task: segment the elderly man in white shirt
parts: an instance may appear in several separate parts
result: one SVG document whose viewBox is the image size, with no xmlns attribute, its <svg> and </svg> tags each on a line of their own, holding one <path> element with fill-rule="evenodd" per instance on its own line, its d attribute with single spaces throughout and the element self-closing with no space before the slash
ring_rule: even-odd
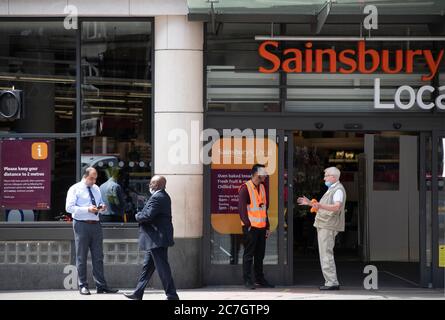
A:
<svg viewBox="0 0 445 320">
<path fill-rule="evenodd" d="M 335 167 L 330 167 L 325 170 L 324 181 L 328 189 L 319 202 L 312 203 L 307 197 L 299 197 L 297 201 L 299 205 L 306 205 L 311 206 L 317 210 L 314 225 L 317 229 L 320 260 L 322 270 L 325 281 L 324 285 L 320 286 L 320 290 L 339 290 L 340 288 L 337 276 L 334 255 L 335 238 L 338 232 L 343 232 L 345 228 L 345 214 L 346 192 L 339 180 L 340 176 L 340 171 Z"/>
<path fill-rule="evenodd" d="M 99 214 L 106 208 L 102 200 L 100 189 L 95 183 L 97 178 L 97 172 L 92 166 L 86 169 L 82 180 L 70 187 L 67 194 L 66 205 L 66 211 L 72 214 L 74 235 L 76 250 L 76 264 L 78 272 L 78 281 L 80 294 L 85 295 L 90 295 L 87 280 L 87 262 L 88 250 L 91 251 L 93 274 L 98 294 L 105 293 L 116 293 L 118 290 L 109 289 L 104 278 L 103 257 L 103 238 L 102 229 L 99 220 Z"/>
</svg>

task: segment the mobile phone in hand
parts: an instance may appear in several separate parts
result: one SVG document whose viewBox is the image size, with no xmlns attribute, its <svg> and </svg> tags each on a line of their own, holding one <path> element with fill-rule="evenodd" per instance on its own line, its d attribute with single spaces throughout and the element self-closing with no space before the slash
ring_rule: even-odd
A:
<svg viewBox="0 0 445 320">
<path fill-rule="evenodd" d="M 98 211 L 99 210 L 103 209 L 103 205 L 98 205 L 100 206 L 97 206 Z"/>
</svg>

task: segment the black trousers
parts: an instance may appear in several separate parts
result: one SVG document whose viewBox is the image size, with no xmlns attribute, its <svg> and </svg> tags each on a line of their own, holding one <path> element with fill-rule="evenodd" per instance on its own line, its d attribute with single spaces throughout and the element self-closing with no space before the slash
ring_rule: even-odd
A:
<svg viewBox="0 0 445 320">
<path fill-rule="evenodd" d="M 163 247 L 152 249 L 146 252 L 145 255 L 142 271 L 139 278 L 137 286 L 134 292 L 135 295 L 141 298 L 143 297 L 144 291 L 156 268 L 160 278 L 167 297 L 172 298 L 178 298 L 176 290 L 171 273 L 170 266 L 168 262 L 168 248 Z"/>
<path fill-rule="evenodd" d="M 93 273 L 93 278 L 96 284 L 96 288 L 100 289 L 108 287 L 104 276 L 103 253 L 103 237 L 102 228 L 100 223 L 93 224 L 89 224 L 85 222 L 74 220 L 73 225 L 76 254 L 76 265 L 78 272 L 78 283 L 79 287 L 88 287 L 87 276 L 87 262 L 88 252 L 90 249 Z"/>
<path fill-rule="evenodd" d="M 264 279 L 263 268 L 263 260 L 265 255 L 266 241 L 266 228 L 252 228 L 247 232 L 247 228 L 243 226 L 244 242 L 243 267 L 243 275 L 244 281 L 252 281 L 252 264 L 254 271 L 255 281 L 261 281 Z"/>
</svg>

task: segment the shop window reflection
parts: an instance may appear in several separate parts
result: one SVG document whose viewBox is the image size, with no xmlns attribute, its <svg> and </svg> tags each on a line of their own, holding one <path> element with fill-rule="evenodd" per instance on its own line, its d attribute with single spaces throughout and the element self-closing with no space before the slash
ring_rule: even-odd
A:
<svg viewBox="0 0 445 320">
<path fill-rule="evenodd" d="M 221 234 L 212 229 L 211 234 L 211 264 L 228 265 L 228 264 L 235 265 L 242 265 L 244 248 L 243 235 L 241 234 Z M 267 239 L 265 255 L 263 262 L 266 265 L 274 265 L 278 264 L 278 254 L 277 250 L 278 246 L 278 234 L 277 230 L 274 230 Z"/>
<path fill-rule="evenodd" d="M 72 133 L 76 131 L 75 121 L 76 115 L 76 30 L 64 28 L 62 23 L 57 21 L 28 21 L 24 22 L 10 21 L 0 21 L 0 91 L 13 89 L 22 91 L 23 99 L 24 117 L 10 121 L 0 116 L 0 131 L 11 133 Z"/>
<path fill-rule="evenodd" d="M 212 112 L 280 112 L 280 79 L 279 74 L 265 74 L 258 72 L 258 67 L 264 63 L 267 67 L 271 67 L 258 54 L 259 41 L 255 41 L 255 35 L 271 32 L 271 25 L 266 23 L 250 24 L 245 24 L 241 27 L 237 24 L 229 23 L 215 33 L 207 29 L 205 59 L 207 64 L 206 69 L 206 91 L 207 111 Z M 280 33 L 278 24 L 272 26 L 275 36 Z M 241 41 L 235 38 L 243 38 Z"/>
<path fill-rule="evenodd" d="M 222 138 L 229 140 L 222 143 L 214 143 L 212 150 L 211 181 L 210 193 L 211 201 L 211 217 L 210 246 L 211 264 L 220 265 L 242 265 L 244 250 L 244 240 L 238 208 L 239 198 L 238 194 L 240 186 L 250 179 L 252 164 L 247 162 L 246 155 L 246 149 L 250 142 L 245 138 Z M 266 242 L 265 256 L 263 262 L 265 264 L 278 264 L 278 170 L 274 170 L 264 182 L 268 201 L 268 215 L 271 233 Z M 222 163 L 222 155 L 229 155 L 234 157 L 233 162 L 226 164 Z M 276 141 L 268 140 L 267 144 L 272 143 L 275 157 L 278 155 Z"/>
<path fill-rule="evenodd" d="M 142 206 L 148 194 L 148 183 L 152 173 L 151 164 L 151 60 L 151 22 L 115 22 L 93 21 L 82 23 L 82 110 L 81 142 L 82 150 L 82 170 L 91 165 L 98 170 L 97 186 L 106 183 L 102 190 L 112 190 L 117 185 L 122 188 L 125 205 L 119 204 L 116 193 L 102 195 L 110 198 L 112 209 L 106 222 L 135 222 L 134 215 Z"/>
</svg>

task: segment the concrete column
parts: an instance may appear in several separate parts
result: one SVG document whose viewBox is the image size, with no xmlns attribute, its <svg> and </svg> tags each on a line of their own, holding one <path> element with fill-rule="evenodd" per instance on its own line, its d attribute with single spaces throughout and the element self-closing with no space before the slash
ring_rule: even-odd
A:
<svg viewBox="0 0 445 320">
<path fill-rule="evenodd" d="M 154 117 L 154 173 L 167 177 L 167 189 L 172 199 L 173 222 L 176 242 L 184 242 L 193 245 L 192 252 L 188 250 L 182 254 L 192 255 L 195 262 L 187 261 L 187 270 L 196 281 L 188 281 L 187 286 L 200 286 L 200 264 L 201 256 L 200 243 L 203 233 L 203 166 L 196 158 L 196 154 L 191 152 L 198 150 L 200 145 L 199 136 L 203 120 L 203 25 L 199 22 L 189 22 L 184 14 L 175 16 L 155 16 L 155 38 Z M 173 147 L 179 145 L 188 152 L 186 163 L 176 164 L 169 159 L 169 153 Z M 180 131 L 186 134 L 186 139 L 169 141 L 169 134 Z M 181 244 L 177 247 L 183 250 L 185 246 Z M 178 258 L 182 255 L 173 254 Z M 182 263 L 176 260 L 176 264 Z"/>
</svg>

